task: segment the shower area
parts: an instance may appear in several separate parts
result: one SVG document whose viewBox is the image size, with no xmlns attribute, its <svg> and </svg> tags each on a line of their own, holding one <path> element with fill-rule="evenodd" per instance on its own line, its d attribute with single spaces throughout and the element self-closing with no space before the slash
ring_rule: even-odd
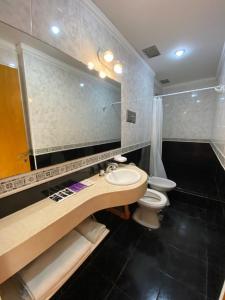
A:
<svg viewBox="0 0 225 300">
<path fill-rule="evenodd" d="M 166 173 L 168 178 L 176 182 L 177 186 L 176 190 L 186 194 L 190 194 L 214 200 L 225 202 L 225 183 L 224 160 L 223 160 L 225 148 L 225 86 L 217 86 L 215 87 L 209 87 L 187 91 L 177 92 L 162 95 L 163 113 L 162 140 L 163 138 L 162 158 Z"/>
</svg>

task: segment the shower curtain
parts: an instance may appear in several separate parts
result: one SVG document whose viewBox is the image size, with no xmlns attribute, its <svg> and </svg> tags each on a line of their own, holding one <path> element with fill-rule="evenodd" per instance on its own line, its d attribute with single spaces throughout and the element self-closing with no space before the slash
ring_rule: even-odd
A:
<svg viewBox="0 0 225 300">
<path fill-rule="evenodd" d="M 167 177 L 162 161 L 161 157 L 162 155 L 162 135 L 163 117 L 163 113 L 162 98 L 157 96 L 153 98 L 153 102 L 152 123 L 151 141 L 150 162 L 150 176 L 154 176 L 158 177 L 167 178 Z"/>
</svg>

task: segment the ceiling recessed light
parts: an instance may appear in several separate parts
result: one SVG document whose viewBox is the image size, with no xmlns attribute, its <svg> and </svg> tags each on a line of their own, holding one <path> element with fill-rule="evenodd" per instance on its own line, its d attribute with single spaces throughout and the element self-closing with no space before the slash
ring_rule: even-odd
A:
<svg viewBox="0 0 225 300">
<path fill-rule="evenodd" d="M 80 83 L 80 87 L 84 87 L 84 83 Z"/>
<path fill-rule="evenodd" d="M 184 55 L 185 51 L 184 49 L 180 49 L 176 51 L 175 54 L 177 57 L 180 57 Z"/>
<path fill-rule="evenodd" d="M 191 97 L 192 95 L 192 99 L 193 98 L 197 97 L 197 93 L 192 93 Z"/>
<path fill-rule="evenodd" d="M 51 29 L 52 32 L 57 35 L 60 31 L 59 27 L 55 26 L 52 26 Z"/>
<path fill-rule="evenodd" d="M 198 100 L 195 101 L 198 103 L 202 102 L 198 99 Z"/>
</svg>

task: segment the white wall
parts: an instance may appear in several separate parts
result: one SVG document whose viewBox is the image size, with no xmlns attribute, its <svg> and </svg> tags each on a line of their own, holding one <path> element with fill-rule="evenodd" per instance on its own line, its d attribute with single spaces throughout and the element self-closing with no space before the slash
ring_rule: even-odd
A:
<svg viewBox="0 0 225 300">
<path fill-rule="evenodd" d="M 184 94 L 180 94 L 166 97 L 163 97 L 164 118 L 163 131 L 163 138 L 167 140 L 197 141 L 202 142 L 209 141 L 212 136 L 212 129 L 214 121 L 215 107 L 217 93 L 213 90 L 207 90 L 205 91 L 199 91 L 196 93 L 189 92 Z M 181 91 L 190 90 L 202 87 L 210 86 L 214 86 L 216 83 L 215 79 L 206 79 L 185 83 L 164 89 L 163 93 L 171 93 Z M 195 97 L 191 97 L 195 95 Z"/>
<path fill-rule="evenodd" d="M 218 158 L 225 169 L 225 93 L 221 94 L 217 94 L 215 118 L 213 130 L 212 143 L 213 148 L 216 153 Z M 218 80 L 220 85 L 225 85 L 225 43 L 224 46 L 223 51 L 222 53 L 220 63 L 218 69 Z"/>
<path fill-rule="evenodd" d="M 50 0 L 46 1 L 30 0 L 19 0 L 19 5 L 17 1 L 0 1 L 0 19 L 7 23 L 20 29 L 59 49 L 86 64 L 90 61 L 94 62 L 98 69 L 102 68 L 97 59 L 97 52 L 99 48 L 104 49 L 112 49 L 115 55 L 124 65 L 124 74 L 116 79 L 122 82 L 122 147 L 150 141 L 151 113 L 154 83 L 154 73 L 150 68 L 127 42 L 110 22 L 90 0 Z M 137 120 L 136 124 L 126 123 L 126 109 L 133 110 L 137 112 Z M 50 29 L 54 24 L 60 28 L 60 35 L 53 35 Z M 107 72 L 109 76 L 113 77 L 114 75 Z"/>
</svg>

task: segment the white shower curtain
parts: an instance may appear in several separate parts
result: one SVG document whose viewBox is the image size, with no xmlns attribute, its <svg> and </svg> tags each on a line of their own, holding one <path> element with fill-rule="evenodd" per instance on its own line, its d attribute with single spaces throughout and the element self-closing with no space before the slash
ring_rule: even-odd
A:
<svg viewBox="0 0 225 300">
<path fill-rule="evenodd" d="M 151 141 L 150 162 L 150 176 L 155 176 L 164 178 L 168 178 L 167 177 L 162 161 L 161 157 L 162 155 L 162 137 L 163 115 L 163 111 L 162 98 L 160 97 L 154 97 L 153 102 L 152 123 Z"/>
</svg>

